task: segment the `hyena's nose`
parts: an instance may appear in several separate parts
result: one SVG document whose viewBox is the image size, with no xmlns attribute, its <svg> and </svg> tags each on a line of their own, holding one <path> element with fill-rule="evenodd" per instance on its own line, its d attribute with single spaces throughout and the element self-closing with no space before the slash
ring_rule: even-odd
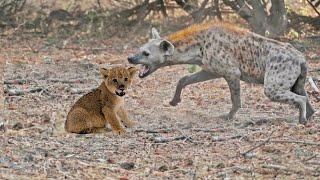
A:
<svg viewBox="0 0 320 180">
<path fill-rule="evenodd" d="M 133 56 L 129 56 L 127 59 L 129 63 L 132 63 L 133 61 Z"/>
</svg>

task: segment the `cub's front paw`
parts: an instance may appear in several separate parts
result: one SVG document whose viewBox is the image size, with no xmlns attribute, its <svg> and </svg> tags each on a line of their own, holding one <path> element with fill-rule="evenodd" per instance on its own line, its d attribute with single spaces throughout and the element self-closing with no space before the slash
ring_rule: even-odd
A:
<svg viewBox="0 0 320 180">
<path fill-rule="evenodd" d="M 124 126 L 128 128 L 131 128 L 137 125 L 138 123 L 135 121 L 134 121 L 131 120 L 127 122 L 123 122 Z"/>
<path fill-rule="evenodd" d="M 122 129 L 116 129 L 112 130 L 115 135 L 122 136 L 125 134 L 125 130 L 121 128 Z"/>
</svg>

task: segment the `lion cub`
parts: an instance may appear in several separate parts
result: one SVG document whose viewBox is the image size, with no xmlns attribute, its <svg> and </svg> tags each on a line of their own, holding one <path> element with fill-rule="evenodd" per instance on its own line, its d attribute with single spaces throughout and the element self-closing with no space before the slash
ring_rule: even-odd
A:
<svg viewBox="0 0 320 180">
<path fill-rule="evenodd" d="M 109 123 L 113 131 L 117 134 L 122 134 L 126 131 L 121 127 L 120 119 L 126 127 L 132 127 L 136 122 L 129 120 L 126 112 L 123 106 L 124 102 L 124 98 L 123 97 L 126 93 L 126 89 L 131 85 L 133 76 L 137 71 L 137 69 L 133 67 L 127 69 L 123 67 L 116 67 L 111 69 L 100 68 L 100 72 L 104 79 L 100 86 L 89 93 L 81 97 L 74 105 L 69 112 L 65 124 L 65 131 L 72 133 L 78 133 L 82 134 L 100 132 L 105 130 L 105 125 Z"/>
</svg>

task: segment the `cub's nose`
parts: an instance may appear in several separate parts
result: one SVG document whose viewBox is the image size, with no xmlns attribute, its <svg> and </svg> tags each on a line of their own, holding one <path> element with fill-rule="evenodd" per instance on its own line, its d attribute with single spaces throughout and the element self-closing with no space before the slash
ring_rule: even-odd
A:
<svg viewBox="0 0 320 180">
<path fill-rule="evenodd" d="M 120 85 L 119 87 L 120 88 L 118 89 L 123 91 L 125 87 L 124 85 Z"/>
</svg>

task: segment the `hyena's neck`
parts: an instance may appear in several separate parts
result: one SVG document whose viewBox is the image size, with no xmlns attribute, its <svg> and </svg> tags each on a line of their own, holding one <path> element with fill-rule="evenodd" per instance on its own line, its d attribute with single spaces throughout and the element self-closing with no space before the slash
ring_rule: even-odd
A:
<svg viewBox="0 0 320 180">
<path fill-rule="evenodd" d="M 175 50 L 173 55 L 166 58 L 166 65 L 186 64 L 188 64 L 202 65 L 202 59 L 201 46 L 197 44 L 186 47 L 180 47 L 182 46 L 175 47 Z"/>
</svg>

